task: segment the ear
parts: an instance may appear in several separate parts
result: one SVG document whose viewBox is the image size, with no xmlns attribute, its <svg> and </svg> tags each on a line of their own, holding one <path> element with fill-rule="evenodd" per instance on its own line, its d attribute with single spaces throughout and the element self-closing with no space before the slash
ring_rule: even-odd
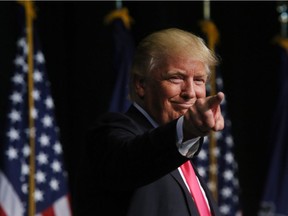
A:
<svg viewBox="0 0 288 216">
<path fill-rule="evenodd" d="M 135 90 L 137 94 L 140 98 L 143 98 L 145 94 L 146 87 L 146 83 L 144 78 L 139 76 L 135 76 L 134 80 Z"/>
</svg>

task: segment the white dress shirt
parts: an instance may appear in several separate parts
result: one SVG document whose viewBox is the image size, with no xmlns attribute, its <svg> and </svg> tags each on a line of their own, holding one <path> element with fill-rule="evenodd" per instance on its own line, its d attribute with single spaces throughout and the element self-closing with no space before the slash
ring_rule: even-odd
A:
<svg viewBox="0 0 288 216">
<path fill-rule="evenodd" d="M 183 116 L 181 116 L 177 121 L 177 125 L 176 129 L 177 135 L 177 139 L 176 143 L 179 153 L 188 158 L 192 158 L 198 149 L 199 147 L 199 143 L 197 142 L 200 138 L 201 137 L 197 137 L 183 142 Z M 133 104 L 148 120 L 153 126 L 155 128 L 159 126 L 144 109 L 135 102 Z M 201 185 L 197 176 L 196 177 L 198 182 L 201 190 L 204 196 L 208 206 L 210 210 L 210 208 L 205 192 Z M 185 178 L 180 168 L 178 166 L 178 170 L 183 180 L 189 191 L 190 193 L 190 190 Z"/>
</svg>

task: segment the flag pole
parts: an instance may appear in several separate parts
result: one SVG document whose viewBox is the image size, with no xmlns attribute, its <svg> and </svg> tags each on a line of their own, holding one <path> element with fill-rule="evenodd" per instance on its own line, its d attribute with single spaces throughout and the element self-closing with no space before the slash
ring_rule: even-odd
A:
<svg viewBox="0 0 288 216">
<path fill-rule="evenodd" d="M 115 5 L 116 3 L 116 9 L 121 9 L 122 7 L 122 0 L 116 0 Z"/>
<path fill-rule="evenodd" d="M 287 35 L 288 19 L 288 5 L 287 1 L 282 1 L 278 2 L 277 10 L 279 13 L 279 19 L 281 26 L 281 37 L 283 38 L 287 38 L 288 34 Z"/>
<path fill-rule="evenodd" d="M 34 6 L 32 1 L 17 1 L 25 7 L 26 26 L 26 30 L 28 50 L 27 58 L 28 66 L 28 105 L 29 127 L 29 144 L 30 148 L 29 169 L 29 187 L 28 212 L 28 216 L 35 216 L 36 210 L 34 192 L 35 194 L 35 131 L 35 125 L 33 117 L 34 105 L 33 93 L 34 89 L 33 74 L 34 69 L 33 58 L 33 52 L 34 54 L 33 45 L 33 20 L 35 16 Z"/>
<path fill-rule="evenodd" d="M 278 19 L 280 23 L 281 27 L 280 35 L 275 36 L 273 40 L 273 41 L 284 49 L 288 52 L 288 2 L 286 1 L 280 1 L 277 5 L 276 9 L 279 13 L 279 17 Z"/>
<path fill-rule="evenodd" d="M 216 154 L 216 150 L 217 144 L 216 135 L 214 131 L 211 131 L 209 135 L 209 156 L 210 162 L 209 171 L 210 189 L 216 201 L 218 200 L 218 194 L 217 190 L 218 184 L 217 170 L 218 168 Z M 210 19 L 211 14 L 210 13 L 210 0 L 204 0 L 203 3 L 203 15 L 204 19 L 201 23 L 202 31 L 206 34 L 208 46 L 214 53 L 217 40 L 219 35 L 216 27 Z M 216 92 L 216 74 L 215 67 L 213 67 L 209 69 L 211 69 L 210 80 L 210 94 L 215 96 Z"/>
<path fill-rule="evenodd" d="M 204 19 L 206 20 L 210 20 L 210 0 L 204 0 L 203 5 L 203 11 Z"/>
<path fill-rule="evenodd" d="M 132 17 L 129 15 L 129 11 L 126 7 L 122 7 L 122 5 L 121 1 L 117 0 L 116 3 L 116 9 L 108 13 L 104 18 L 104 22 L 105 24 L 109 24 L 113 22 L 116 19 L 121 19 L 123 21 L 124 25 L 127 29 L 130 29 L 131 26 L 134 21 Z"/>
<path fill-rule="evenodd" d="M 36 211 L 35 210 L 36 206 L 35 205 L 34 192 L 35 194 L 35 176 L 34 178 L 35 172 L 35 128 L 34 121 L 32 113 L 34 109 L 33 90 L 34 90 L 33 75 L 34 68 L 33 59 L 33 51 L 34 53 L 33 46 L 33 17 L 32 12 L 33 14 L 32 2 L 30 1 L 25 1 L 26 9 L 26 13 L 27 33 L 28 55 L 28 87 L 29 115 L 29 130 L 30 152 L 30 158 L 29 163 L 30 167 L 29 184 L 29 206 L 28 210 L 29 212 L 29 216 L 34 216 Z"/>
</svg>

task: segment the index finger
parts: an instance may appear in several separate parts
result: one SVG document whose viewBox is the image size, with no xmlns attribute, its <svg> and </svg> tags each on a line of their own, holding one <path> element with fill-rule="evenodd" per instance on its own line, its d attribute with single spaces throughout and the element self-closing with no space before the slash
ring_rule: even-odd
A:
<svg viewBox="0 0 288 216">
<path fill-rule="evenodd" d="M 210 107 L 210 109 L 216 106 L 220 105 L 224 98 L 225 97 L 223 92 L 219 92 L 215 95 L 211 96 L 207 98 L 207 103 L 209 109 Z"/>
</svg>

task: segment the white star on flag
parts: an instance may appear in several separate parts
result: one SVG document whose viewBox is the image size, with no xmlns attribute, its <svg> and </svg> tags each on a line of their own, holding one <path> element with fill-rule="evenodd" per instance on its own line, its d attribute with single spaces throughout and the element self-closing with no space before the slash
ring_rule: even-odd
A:
<svg viewBox="0 0 288 216">
<path fill-rule="evenodd" d="M 17 52 L 14 62 L 15 68 L 14 73 L 11 77 L 11 91 L 8 98 L 7 126 L 5 132 L 5 140 L 1 145 L 3 152 L 0 152 L 3 163 L 0 164 L 0 188 L 6 190 L 0 190 L 0 215 L 19 215 L 24 216 L 28 215 L 28 209 L 30 197 L 34 197 L 35 215 L 71 216 L 72 215 L 69 197 L 68 181 L 64 164 L 61 145 L 57 126 L 54 113 L 54 104 L 51 96 L 49 80 L 47 78 L 45 66 L 45 59 L 40 47 L 36 32 L 34 32 L 34 71 L 32 71 L 33 91 L 29 93 L 28 84 L 28 66 L 27 60 L 29 48 L 27 41 L 24 23 L 23 28 L 22 35 L 17 43 Z M 35 190 L 30 192 L 30 177 L 33 175 Z M 34 125 L 32 128 L 29 124 L 29 113 L 31 113 Z M 32 96 L 34 104 L 33 108 L 28 101 L 28 95 Z M 34 159 L 33 164 L 34 169 L 31 169 L 30 158 Z M 35 147 L 31 150 L 31 140 L 34 140 Z M 20 22 L 25 21 L 25 17 L 21 17 Z"/>
</svg>

